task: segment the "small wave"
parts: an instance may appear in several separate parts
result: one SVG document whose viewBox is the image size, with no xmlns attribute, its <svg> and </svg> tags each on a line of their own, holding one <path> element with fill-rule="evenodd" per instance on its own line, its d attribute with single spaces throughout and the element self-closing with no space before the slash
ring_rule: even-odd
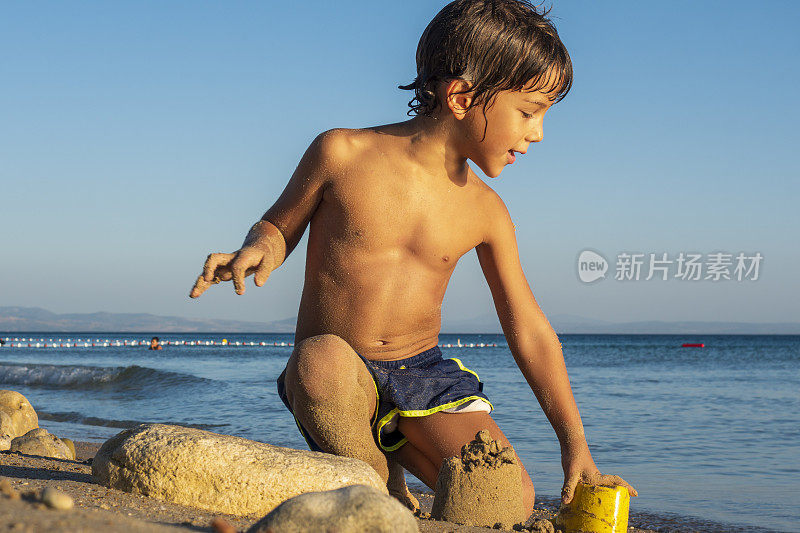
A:
<svg viewBox="0 0 800 533">
<path fill-rule="evenodd" d="M 59 389 L 97 390 L 102 389 L 124 390 L 158 386 L 170 387 L 174 386 L 209 383 L 213 381 L 188 374 L 159 370 L 135 365 L 120 367 L 102 367 L 75 365 L 32 364 L 0 362 L 0 384 Z"/>
<path fill-rule="evenodd" d="M 126 420 L 108 419 L 97 417 L 87 416 L 78 412 L 55 412 L 37 411 L 39 420 L 58 422 L 64 422 L 84 425 L 126 429 L 134 427 L 141 424 L 150 423 L 154 423 L 152 421 Z M 171 421 L 161 421 L 160 423 L 207 430 L 229 426 L 230 424 L 225 423 L 221 424 L 195 424 Z"/>
</svg>

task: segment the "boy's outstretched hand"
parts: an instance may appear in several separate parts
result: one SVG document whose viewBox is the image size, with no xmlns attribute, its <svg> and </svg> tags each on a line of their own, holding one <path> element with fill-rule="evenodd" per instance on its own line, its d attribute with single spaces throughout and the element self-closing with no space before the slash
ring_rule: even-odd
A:
<svg viewBox="0 0 800 533">
<path fill-rule="evenodd" d="M 244 247 L 234 253 L 213 253 L 209 255 L 204 265 L 203 272 L 197 279 L 189 294 L 190 298 L 197 298 L 212 285 L 225 281 L 233 280 L 235 292 L 240 295 L 245 292 L 245 277 L 255 272 L 254 281 L 259 288 L 264 285 L 273 269 L 274 262 L 271 254 L 259 247 Z"/>
<path fill-rule="evenodd" d="M 626 487 L 630 496 L 638 496 L 638 492 L 628 483 L 623 479 L 616 475 L 603 475 L 596 466 L 587 449 L 584 453 L 574 454 L 562 454 L 562 465 L 565 477 L 565 481 L 562 489 L 561 498 L 562 503 L 567 504 L 572 501 L 576 487 L 578 482 L 603 486 L 621 486 Z"/>
</svg>

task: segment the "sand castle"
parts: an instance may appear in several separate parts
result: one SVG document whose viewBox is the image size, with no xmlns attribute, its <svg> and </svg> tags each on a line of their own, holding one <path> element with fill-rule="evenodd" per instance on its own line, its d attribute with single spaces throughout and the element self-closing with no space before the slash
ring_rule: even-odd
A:
<svg viewBox="0 0 800 533">
<path fill-rule="evenodd" d="M 460 457 L 449 458 L 443 464 L 439 474 L 431 516 L 436 519 L 474 526 L 493 527 L 498 524 L 505 529 L 509 529 L 527 518 L 522 499 L 521 468 L 515 453 L 511 447 L 502 447 L 498 441 L 493 440 L 487 430 L 482 430 L 476 434 L 475 440 L 463 446 Z"/>
</svg>

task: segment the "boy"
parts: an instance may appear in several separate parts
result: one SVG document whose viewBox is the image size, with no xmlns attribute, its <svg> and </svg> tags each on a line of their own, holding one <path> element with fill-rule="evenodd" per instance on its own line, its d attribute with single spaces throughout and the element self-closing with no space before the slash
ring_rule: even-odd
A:
<svg viewBox="0 0 800 533">
<path fill-rule="evenodd" d="M 366 460 L 387 482 L 388 491 L 409 506 L 416 504 L 405 485 L 402 466 L 433 488 L 443 459 L 451 457 L 481 429 L 488 429 L 494 439 L 510 445 L 490 415 L 492 408 L 476 375 L 455 359 L 443 359 L 437 346 L 443 295 L 458 258 L 475 248 L 512 354 L 560 439 L 565 477 L 562 499 L 569 502 L 578 481 L 625 485 L 634 496 L 637 492 L 618 476 L 601 475 L 591 457 L 564 364 L 560 342 L 531 294 L 519 261 L 513 223 L 500 197 L 467 166 L 469 158 L 491 179 L 542 138 L 542 121 L 547 110 L 568 93 L 572 78 L 571 59 L 550 22 L 525 0 L 458 0 L 444 7 L 424 31 L 417 50 L 417 79 L 407 87 L 417 95 L 409 104 L 416 116 L 405 122 L 357 130 L 333 129 L 318 136 L 308 148 L 280 198 L 252 228 L 238 252 L 210 254 L 189 296 L 197 298 L 212 284 L 232 280 L 237 294 L 244 294 L 244 278 L 251 273 L 259 288 L 285 259 L 310 225 L 305 280 L 297 323 L 295 348 L 278 383 L 279 392 L 312 449 Z M 533 482 L 523 468 L 522 487 L 525 506 L 532 511 L 534 498 Z"/>
</svg>

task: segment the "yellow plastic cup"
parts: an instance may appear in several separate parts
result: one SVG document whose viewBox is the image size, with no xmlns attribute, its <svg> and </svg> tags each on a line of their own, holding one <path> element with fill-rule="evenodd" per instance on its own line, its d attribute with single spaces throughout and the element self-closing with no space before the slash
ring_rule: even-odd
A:
<svg viewBox="0 0 800 533">
<path fill-rule="evenodd" d="M 572 501 L 566 505 L 562 504 L 554 524 L 566 533 L 627 533 L 630 498 L 626 487 L 608 487 L 578 483 Z"/>
</svg>

